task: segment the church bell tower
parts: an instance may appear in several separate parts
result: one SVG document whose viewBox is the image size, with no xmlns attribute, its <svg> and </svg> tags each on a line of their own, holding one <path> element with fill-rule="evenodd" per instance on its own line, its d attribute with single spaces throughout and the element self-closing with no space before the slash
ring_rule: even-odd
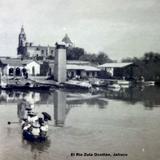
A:
<svg viewBox="0 0 160 160">
<path fill-rule="evenodd" d="M 26 34 L 25 34 L 23 26 L 22 25 L 21 29 L 18 39 L 18 43 L 17 54 L 23 56 L 21 57 L 25 56 L 25 50 L 26 38 Z"/>
<path fill-rule="evenodd" d="M 21 27 L 21 31 L 19 35 L 19 47 L 22 46 L 24 47 L 26 42 L 26 34 L 25 34 L 23 26 Z"/>
</svg>

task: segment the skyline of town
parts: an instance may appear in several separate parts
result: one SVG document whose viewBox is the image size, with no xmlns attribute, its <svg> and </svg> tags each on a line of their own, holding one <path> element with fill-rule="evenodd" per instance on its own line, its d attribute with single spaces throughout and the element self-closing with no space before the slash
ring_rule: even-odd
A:
<svg viewBox="0 0 160 160">
<path fill-rule="evenodd" d="M 93 53 L 97 53 L 100 51 L 104 51 L 107 55 L 113 59 L 121 59 L 126 57 L 141 56 L 146 52 L 160 52 L 159 44 L 160 40 L 159 24 L 160 24 L 158 8 L 159 10 L 159 5 L 157 0 L 148 1 L 144 0 L 139 1 L 123 0 L 115 1 L 115 2 L 108 0 L 101 0 L 97 2 L 96 0 L 77 1 L 69 0 L 68 1 L 48 0 L 44 2 L 36 0 L 32 1 L 23 1 L 17 0 L 13 2 L 9 0 L 6 1 L 2 0 L 0 4 L 1 13 L 0 18 L 0 45 L 1 51 L 0 56 L 10 56 L 15 57 L 17 56 L 16 51 L 18 44 L 18 36 L 20 28 L 23 24 L 25 29 L 28 39 L 37 45 L 48 45 L 53 46 L 56 41 L 60 41 L 64 36 L 67 33 L 76 46 L 84 48 L 88 52 Z M 9 10 L 12 6 L 12 12 Z"/>
</svg>

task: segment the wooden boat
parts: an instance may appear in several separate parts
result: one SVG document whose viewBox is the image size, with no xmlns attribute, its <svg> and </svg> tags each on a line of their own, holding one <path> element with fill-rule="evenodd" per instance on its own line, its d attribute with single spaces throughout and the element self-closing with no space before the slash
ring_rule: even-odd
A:
<svg viewBox="0 0 160 160">
<path fill-rule="evenodd" d="M 29 141 L 33 141 L 31 142 L 36 141 L 43 141 L 47 140 L 48 136 L 46 135 L 41 135 L 37 136 L 33 135 L 30 131 L 23 130 L 23 138 Z"/>
<path fill-rule="evenodd" d="M 22 102 L 18 104 L 18 116 L 20 119 L 22 131 L 22 134 L 23 138 L 32 142 L 35 141 L 43 141 L 47 139 L 48 137 L 47 132 L 48 134 L 48 121 L 51 120 L 51 116 L 46 112 L 42 112 L 43 118 L 38 116 L 37 113 L 33 112 L 31 105 L 26 101 L 24 99 Z M 8 124 L 15 123 L 20 123 L 18 122 L 8 122 Z"/>
<path fill-rule="evenodd" d="M 109 83 L 107 87 L 109 90 L 118 91 L 122 88 L 121 87 L 116 81 L 111 82 L 110 85 Z"/>
<path fill-rule="evenodd" d="M 8 90 L 14 90 L 12 89 L 21 90 L 48 90 L 51 88 L 49 87 L 51 86 L 42 84 L 34 83 L 30 83 L 28 82 L 23 84 L 21 83 L 9 83 L 0 87 L 3 89 Z"/>
<path fill-rule="evenodd" d="M 65 88 L 76 89 L 89 89 L 93 86 L 87 81 L 82 81 L 74 80 L 70 80 L 66 82 L 65 81 L 64 86 Z"/>
<path fill-rule="evenodd" d="M 146 81 L 140 82 L 142 81 L 137 81 L 136 83 L 137 85 L 146 86 L 154 86 L 158 84 L 154 81 Z"/>
<path fill-rule="evenodd" d="M 34 84 L 29 86 L 29 89 L 32 90 L 49 90 L 51 86 L 42 84 L 34 83 Z"/>
<path fill-rule="evenodd" d="M 121 88 L 129 88 L 131 86 L 131 82 L 126 80 L 117 80 L 117 84 L 120 85 Z"/>
<path fill-rule="evenodd" d="M 29 141 L 43 141 L 47 140 L 48 136 L 47 134 L 48 130 L 48 120 L 51 120 L 51 116 L 47 113 L 46 112 L 42 112 L 42 113 L 44 117 L 44 119 L 42 118 L 38 118 L 38 117 L 34 112 L 30 112 L 32 113 L 28 114 L 28 119 L 26 120 L 27 119 L 22 120 L 22 132 L 23 138 Z"/>
<path fill-rule="evenodd" d="M 144 84 L 145 82 L 145 86 L 154 86 L 155 85 L 155 81 L 145 81 Z"/>
<path fill-rule="evenodd" d="M 120 89 L 120 85 L 118 84 L 111 84 L 107 86 L 109 87 L 107 88 L 119 89 Z"/>
<path fill-rule="evenodd" d="M 108 83 L 104 80 L 102 79 L 92 78 L 89 80 L 92 85 L 92 86 L 97 87 L 105 87 L 107 84 Z"/>
</svg>

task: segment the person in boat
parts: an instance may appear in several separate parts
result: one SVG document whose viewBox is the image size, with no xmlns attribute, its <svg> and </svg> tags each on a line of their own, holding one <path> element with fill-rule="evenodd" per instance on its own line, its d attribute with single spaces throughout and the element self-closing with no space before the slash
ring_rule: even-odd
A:
<svg viewBox="0 0 160 160">
<path fill-rule="evenodd" d="M 34 136 L 34 138 L 45 137 L 47 137 L 48 128 L 48 124 L 46 124 L 42 118 L 39 118 L 38 121 L 36 121 L 32 123 L 27 123 L 23 128 L 23 132 L 27 132 Z"/>
<path fill-rule="evenodd" d="M 24 132 L 26 131 L 27 133 L 27 131 L 31 133 L 33 136 L 38 137 L 45 137 L 47 136 L 48 128 L 48 120 L 41 118 L 42 117 L 38 118 L 38 117 L 35 113 L 31 112 L 30 114 L 29 112 L 28 119 L 23 121 L 22 128 Z"/>
<path fill-rule="evenodd" d="M 40 125 L 40 135 L 42 136 L 46 136 L 48 131 L 48 125 L 46 121 L 44 121 L 44 119 L 40 117 L 38 120 Z"/>
<path fill-rule="evenodd" d="M 33 123 L 37 121 L 38 121 L 38 117 L 36 113 L 31 111 L 29 111 L 28 116 L 28 121 L 29 123 Z"/>
<path fill-rule="evenodd" d="M 35 121 L 31 126 L 31 134 L 37 137 L 40 136 L 40 124 L 37 122 L 39 121 Z"/>
<path fill-rule="evenodd" d="M 30 128 L 34 122 L 38 120 L 38 118 L 37 114 L 31 111 L 32 110 L 28 108 L 27 110 L 26 108 L 27 112 L 27 118 L 23 118 L 21 123 L 22 129 L 26 130 Z"/>
</svg>

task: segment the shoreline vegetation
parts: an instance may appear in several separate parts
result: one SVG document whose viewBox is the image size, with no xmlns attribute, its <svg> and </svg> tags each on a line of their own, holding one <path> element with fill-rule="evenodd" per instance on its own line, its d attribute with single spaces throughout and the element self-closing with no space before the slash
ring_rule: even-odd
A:
<svg viewBox="0 0 160 160">
<path fill-rule="evenodd" d="M 141 75 L 143 75 L 144 79 L 147 80 L 157 81 L 160 82 L 160 53 L 150 52 L 146 53 L 141 57 L 139 58 L 136 57 L 132 58 L 126 58 L 122 59 L 122 62 L 130 62 L 134 63 L 136 67 L 135 69 L 135 73 L 134 73 L 137 77 Z"/>
<path fill-rule="evenodd" d="M 123 57 L 122 62 L 130 62 L 134 64 L 133 75 L 136 78 L 142 76 L 143 76 L 145 80 L 150 81 L 160 81 L 160 53 L 152 52 L 147 52 L 141 57 L 137 57 L 129 58 L 131 57 L 124 58 Z M 96 65 L 100 65 L 106 63 L 114 63 L 118 61 L 112 59 L 104 52 L 100 52 L 96 54 L 94 53 L 88 53 L 82 48 L 74 48 L 72 49 L 68 49 L 67 52 L 67 60 L 78 60 L 89 61 L 91 64 Z"/>
</svg>

